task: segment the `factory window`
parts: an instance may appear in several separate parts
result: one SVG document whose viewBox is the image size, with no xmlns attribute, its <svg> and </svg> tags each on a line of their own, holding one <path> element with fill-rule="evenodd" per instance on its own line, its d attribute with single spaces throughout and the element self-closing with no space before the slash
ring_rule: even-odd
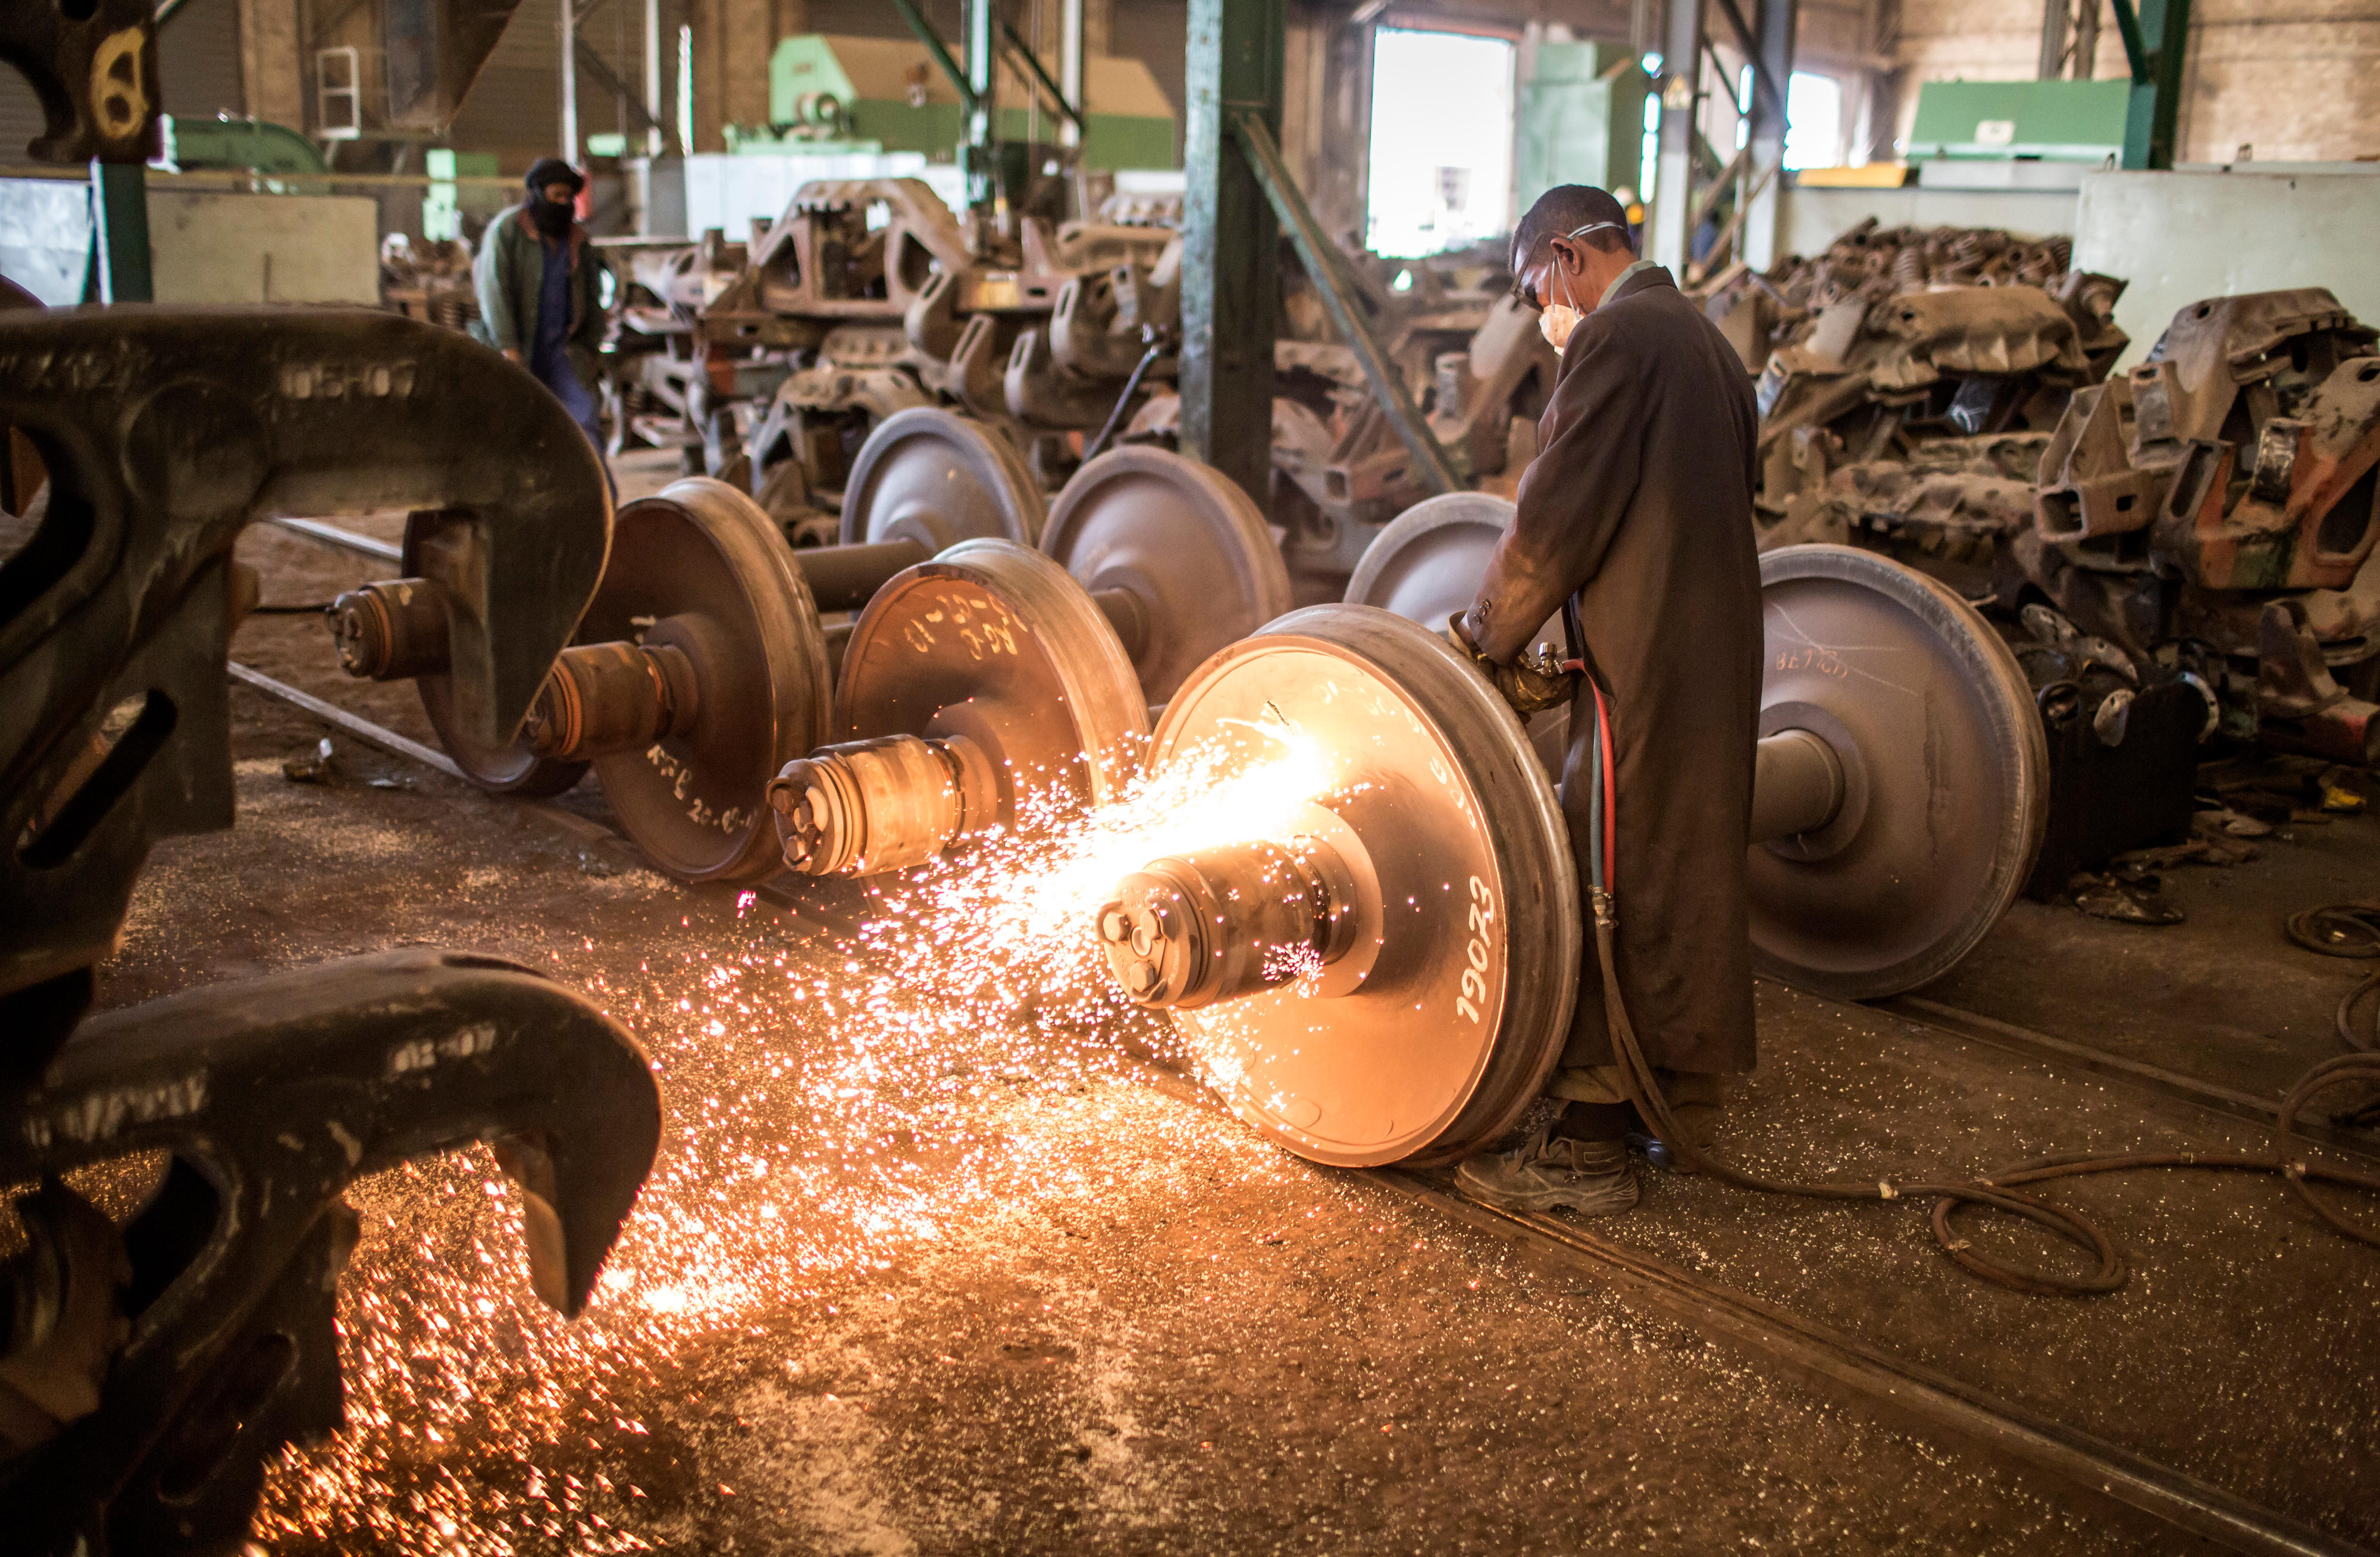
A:
<svg viewBox="0 0 2380 1557">
<path fill-rule="evenodd" d="M 1787 101 L 1788 123 L 1783 165 L 1789 169 L 1832 166 L 1841 160 L 1842 83 L 1833 78 L 1797 71 L 1790 76 Z"/>
<path fill-rule="evenodd" d="M 1515 49 L 1506 41 L 1473 35 L 1383 28 L 1376 33 L 1366 245 L 1384 255 L 1418 256 L 1456 249 L 1511 230 Z"/>
</svg>

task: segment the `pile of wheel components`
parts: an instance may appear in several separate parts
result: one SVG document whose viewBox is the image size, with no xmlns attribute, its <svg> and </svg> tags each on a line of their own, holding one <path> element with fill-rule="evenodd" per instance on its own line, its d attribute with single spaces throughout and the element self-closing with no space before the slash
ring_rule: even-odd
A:
<svg viewBox="0 0 2380 1557">
<path fill-rule="evenodd" d="M 2035 524 L 2014 547 L 2025 578 L 2083 631 L 2106 639 L 2143 669 L 2185 643 L 2193 667 L 2215 685 L 2230 733 L 2342 762 L 2380 767 L 2380 568 L 2373 563 L 2380 527 L 2380 333 L 2352 318 L 2325 288 L 2307 288 L 2211 299 L 2181 309 L 2142 366 L 2076 396 L 2042 457 Z"/>
<path fill-rule="evenodd" d="M 1178 237 L 1157 227 L 1020 220 L 1012 239 L 987 225 L 964 225 L 923 180 L 899 178 L 805 184 L 782 217 L 749 245 L 747 260 L 694 311 L 690 350 L 706 387 L 686 407 L 705 433 L 706 469 L 745 483 L 796 541 L 817 539 L 841 508 L 861 449 L 877 426 L 904 409 L 956 407 L 996 431 L 1033 468 L 1037 488 L 1054 491 L 1074 467 L 1073 446 L 1062 434 L 1096 429 L 1108 419 L 1143 355 L 1178 331 Z"/>
<path fill-rule="evenodd" d="M 334 602 L 331 621 L 343 666 L 358 677 L 414 680 L 444 747 L 473 780 L 490 790 L 547 796 L 571 786 L 591 765 L 623 829 L 660 869 L 686 881 L 755 882 L 783 868 L 770 785 L 787 766 L 826 744 L 924 728 L 948 700 L 976 733 L 969 749 L 992 752 L 1002 806 L 1017 814 L 1043 782 L 1077 784 L 1083 804 L 1104 800 L 1113 762 L 1135 763 L 1148 710 L 1208 653 L 1288 607 L 1288 578 L 1255 505 L 1216 473 L 1164 451 L 1125 448 L 1087 465 L 1045 527 L 1031 486 L 1034 523 L 962 502 L 895 501 L 908 488 L 875 485 L 864 538 L 847 545 L 793 550 L 752 498 L 712 478 L 689 478 L 618 512 L 609 558 L 572 644 L 555 658 L 516 738 L 485 745 L 457 721 L 450 687 L 454 600 L 425 570 L 440 558 L 443 516 L 420 513 L 408 521 L 403 557 L 408 577 L 363 586 Z M 987 459 L 1003 453 L 995 435 L 922 409 L 929 432 L 962 430 Z M 1029 664 L 1047 674 L 1002 691 L 979 678 Z M 904 677 L 934 672 L 970 690 L 921 692 Z M 1003 726 L 991 712 L 1002 697 L 1023 713 Z M 827 624 L 822 616 L 856 610 L 856 622 Z M 972 490 L 956 479 L 936 484 L 946 494 Z"/>
<path fill-rule="evenodd" d="M 1433 262 L 1385 262 L 1365 254 L 1351 269 L 1375 334 L 1459 478 L 1509 496 L 1536 449 L 1536 423 L 1550 396 L 1560 358 L 1537 328 L 1536 316 L 1502 289 L 1500 268 L 1458 276 L 1468 285 L 1452 285 Z M 1294 578 L 1335 595 L 1386 523 L 1428 493 L 1351 349 L 1338 341 L 1322 307 L 1306 286 L 1286 287 L 1283 305 L 1292 333 L 1276 343 L 1270 486 L 1265 505 Z M 1141 409 L 1123 436 L 1172 447 L 1179 432 L 1179 400 L 1161 393 Z"/>
<path fill-rule="evenodd" d="M 797 545 L 856 538 L 853 509 L 872 513 L 870 443 L 894 419 L 931 410 L 995 436 L 1034 492 L 1057 492 L 1103 428 L 1125 443 L 1172 446 L 1178 422 L 1172 348 L 1180 332 L 1180 236 L 1158 225 L 1018 221 L 1013 240 L 979 225 L 972 232 L 918 179 L 891 179 L 804 185 L 779 221 L 746 247 L 718 240 L 661 259 L 639 256 L 615 340 L 650 346 L 621 414 L 646 429 L 628 401 L 675 408 L 706 471 L 751 492 Z M 1535 452 L 1534 434 L 1558 361 L 1527 311 L 1503 295 L 1497 268 L 1382 262 L 1366 255 L 1352 273 L 1382 347 L 1464 480 L 1511 483 Z M 1335 594 L 1380 525 L 1425 493 L 1386 416 L 1310 290 L 1292 285 L 1284 300 L 1290 332 L 1277 346 L 1272 488 L 1263 504 L 1293 571 Z M 934 455 L 913 447 L 925 480 L 954 457 L 983 468 L 982 452 Z M 1032 540 L 1022 499 L 1001 492 L 1016 540 Z M 968 435 L 948 431 L 933 440 L 958 448 Z"/>
<path fill-rule="evenodd" d="M 465 330 L 480 317 L 471 250 L 458 240 L 431 240 L 416 245 L 405 233 L 392 233 L 383 239 L 380 256 L 382 298 L 387 305 L 405 314 L 455 330 Z"/>
<path fill-rule="evenodd" d="M 625 1029 L 575 992 L 496 959 L 419 950 L 332 962 L 288 975 L 200 989 L 85 1021 L 98 965 L 122 936 L 134 880 L 154 839 L 229 827 L 234 798 L 225 652 L 256 582 L 231 556 L 242 526 L 263 513 L 436 512 L 417 547 L 417 570 L 446 598 L 442 706 L 454 731 L 489 748 L 518 723 L 586 606 L 603 562 L 611 512 L 601 472 L 581 432 L 533 379 L 454 332 L 388 313 L 213 310 L 0 316 L 0 425 L 38 454 L 39 484 L 13 459 L 7 589 L 0 613 L 0 819 L 12 840 L 0 870 L 0 1183 L 41 1186 L 14 1202 L 25 1242 L 0 1264 L 0 1512 L 16 1551 L 229 1550 L 244 1539 L 268 1462 L 343 1423 L 334 1297 L 356 1223 L 340 1197 L 356 1179 L 408 1160 L 489 1139 L 524 1191 L 534 1289 L 566 1315 L 585 1304 L 654 1156 L 661 1117 L 651 1068 Z M 151 1192 L 120 1227 L 60 1176 L 99 1164 Z M 146 39 L 149 7 L 102 5 L 79 28 Z"/>
</svg>

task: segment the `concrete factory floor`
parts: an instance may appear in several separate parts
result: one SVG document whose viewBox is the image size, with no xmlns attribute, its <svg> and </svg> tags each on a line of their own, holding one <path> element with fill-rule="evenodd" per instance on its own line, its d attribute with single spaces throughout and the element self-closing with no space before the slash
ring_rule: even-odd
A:
<svg viewBox="0 0 2380 1557">
<path fill-rule="evenodd" d="M 2173 1529 L 1834 1393 L 1621 1299 L 1585 1270 L 1454 1220 L 1381 1178 L 1303 1164 L 1123 1052 L 1148 1035 L 1027 1017 L 962 1031 L 834 934 L 863 904 L 832 892 L 790 916 L 726 890 L 681 890 L 585 824 L 605 813 L 592 783 L 549 808 L 499 800 L 339 736 L 326 783 L 283 776 L 324 732 L 311 718 L 235 686 L 237 830 L 162 845 L 139 886 L 127 948 L 103 969 L 104 1004 L 397 944 L 483 948 L 584 989 L 632 1028 L 656 1062 L 668 1113 L 661 1160 L 591 1312 L 565 1327 L 528 1295 L 515 1198 L 483 1152 L 421 1165 L 358 1186 L 365 1238 L 342 1288 L 351 1428 L 274 1473 L 257 1539 L 272 1552 L 1539 1551 L 2141 1552 L 2191 1549 Z M 2351 1541 L 2380 1543 L 2380 1255 L 2335 1236 L 2267 1174 L 2142 1174 L 2053 1186 L 2110 1228 L 2133 1260 L 2128 1287 L 2089 1301 L 2021 1295 L 1970 1279 L 1935 1248 L 1920 1205 L 1818 1207 L 1651 1173 L 1637 1213 L 1587 1227 Z M 2330 1011 L 2364 968 L 2298 950 L 2279 931 L 2288 910 L 2369 893 L 2380 874 L 2380 821 L 2286 827 L 2252 864 L 2168 873 L 2187 924 L 2153 930 L 2023 903 L 1931 1000 L 2269 1098 L 2337 1049 Z M 1762 1061 L 1718 1142 L 1754 1167 L 1802 1176 L 1961 1176 L 2054 1150 L 2262 1147 L 2255 1126 L 2083 1071 L 2023 1060 L 1884 1012 L 1762 988 Z M 345 683 L 317 622 L 281 616 L 243 626 L 234 657 L 424 739 L 409 689 Z M 372 566 L 263 529 L 242 542 L 275 602 L 316 601 Z M 1977 1243 L 2072 1268 L 2038 1240 L 1974 1220 Z"/>
</svg>

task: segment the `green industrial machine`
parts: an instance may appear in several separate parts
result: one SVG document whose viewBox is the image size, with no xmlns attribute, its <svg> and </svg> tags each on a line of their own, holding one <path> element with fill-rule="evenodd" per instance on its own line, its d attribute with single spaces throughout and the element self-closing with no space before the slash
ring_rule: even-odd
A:
<svg viewBox="0 0 2380 1557">
<path fill-rule="evenodd" d="M 1560 184 L 1583 183 L 1608 189 L 1624 187 L 1641 193 L 1645 102 L 1652 83 L 1631 51 L 1594 43 L 1540 43 L 1535 49 L 1534 75 L 1520 88 L 1516 143 L 1516 178 L 1520 209 L 1524 211 L 1546 190 Z"/>
<path fill-rule="evenodd" d="M 250 118 L 161 116 L 164 157 L 182 169 L 253 171 L 269 176 L 323 176 L 329 171 L 318 148 L 299 132 L 278 124 Z"/>
<path fill-rule="evenodd" d="M 728 128 L 730 150 L 760 154 L 914 152 L 946 156 L 965 139 L 962 100 L 922 41 L 811 34 L 782 38 L 771 56 L 770 125 Z M 1147 67 L 1136 59 L 1094 56 L 1085 59 L 1084 166 L 1097 170 L 1170 168 L 1175 165 L 1176 115 Z M 1061 116 L 1044 101 L 1035 125 L 1036 84 L 1005 59 L 1002 66 L 992 127 L 993 140 L 1009 142 L 1056 141 Z"/>
<path fill-rule="evenodd" d="M 1975 161 L 2033 160 L 2100 164 L 2123 154 L 2131 87 L 2126 80 L 2031 79 L 1989 81 L 1941 80 L 1924 82 L 1906 152 L 1912 164 L 1935 159 Z"/>
</svg>

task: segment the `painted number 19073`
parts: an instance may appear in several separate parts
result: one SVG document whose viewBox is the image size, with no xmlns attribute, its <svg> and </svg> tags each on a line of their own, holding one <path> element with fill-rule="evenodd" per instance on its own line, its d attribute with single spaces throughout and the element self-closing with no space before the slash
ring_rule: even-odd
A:
<svg viewBox="0 0 2380 1557">
<path fill-rule="evenodd" d="M 1479 1006 L 1488 1001 L 1487 970 L 1489 965 L 1495 914 L 1491 890 L 1475 875 L 1469 880 L 1468 926 L 1472 933 L 1465 946 L 1466 966 L 1461 975 L 1461 991 L 1455 1003 L 1457 1011 L 1476 1025 L 1483 1020 Z"/>
</svg>

